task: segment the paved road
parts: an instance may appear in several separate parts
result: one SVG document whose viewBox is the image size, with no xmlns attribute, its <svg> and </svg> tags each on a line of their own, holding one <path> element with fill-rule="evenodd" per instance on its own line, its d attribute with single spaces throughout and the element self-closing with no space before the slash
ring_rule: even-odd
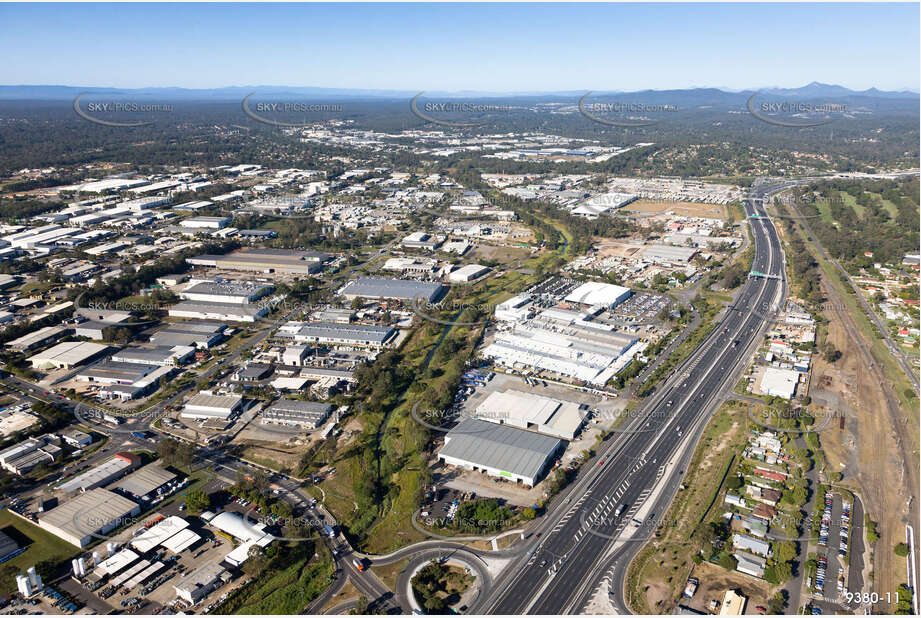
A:
<svg viewBox="0 0 921 618">
<path fill-rule="evenodd" d="M 495 583 L 496 593 L 473 610 L 501 614 L 559 614 L 579 611 L 601 576 L 612 553 L 622 552 L 625 558 L 639 549 L 642 540 L 651 537 L 661 522 L 661 514 L 679 484 L 690 449 L 681 450 L 706 419 L 721 392 L 759 337 L 767 315 L 763 307 L 776 307 L 783 296 L 783 258 L 778 237 L 769 218 L 751 218 L 755 255 L 752 269 L 770 276 L 749 278 L 736 302 L 707 339 L 645 405 L 638 423 L 631 424 L 630 431 L 601 448 L 597 459 L 589 463 L 595 470 L 572 495 L 576 500 L 547 518 L 554 525 L 548 533 L 525 544 L 529 551 Z M 764 214 L 760 199 L 768 189 L 755 190 L 754 199 L 746 202 L 747 215 Z M 618 603 L 626 609 L 621 597 Z"/>
</svg>

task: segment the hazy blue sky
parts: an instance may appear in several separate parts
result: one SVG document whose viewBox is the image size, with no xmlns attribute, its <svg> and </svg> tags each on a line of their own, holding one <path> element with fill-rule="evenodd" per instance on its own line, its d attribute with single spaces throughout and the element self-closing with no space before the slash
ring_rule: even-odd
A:
<svg viewBox="0 0 921 618">
<path fill-rule="evenodd" d="M 712 86 L 736 89 L 767 86 L 797 87 L 815 80 L 855 88 L 919 88 L 919 4 L 565 4 L 359 4 L 0 4 L 0 84 L 42 84 L 121 87 L 172 86 L 200 88 L 236 85 L 284 85 L 391 89 L 519 91 L 660 89 Z"/>
</svg>

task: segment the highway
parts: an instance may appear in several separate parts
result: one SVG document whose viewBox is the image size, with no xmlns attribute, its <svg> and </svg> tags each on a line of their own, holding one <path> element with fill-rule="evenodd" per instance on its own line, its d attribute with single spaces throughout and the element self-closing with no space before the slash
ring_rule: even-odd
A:
<svg viewBox="0 0 921 618">
<path fill-rule="evenodd" d="M 712 333 L 645 404 L 635 423 L 601 448 L 590 472 L 569 493 L 570 497 L 548 515 L 543 535 L 536 535 L 522 548 L 520 559 L 506 570 L 493 586 L 494 592 L 472 611 L 497 614 L 551 614 L 578 613 L 613 557 L 623 567 L 660 525 L 667 524 L 661 517 L 679 485 L 692 446 L 726 386 L 732 384 L 758 342 L 772 310 L 778 308 L 785 294 L 783 257 L 777 233 L 761 206 L 763 197 L 787 185 L 768 185 L 754 190 L 745 204 L 755 249 L 752 270 L 768 276 L 751 276 Z M 622 598 L 614 600 L 623 612 L 628 610 Z"/>
</svg>

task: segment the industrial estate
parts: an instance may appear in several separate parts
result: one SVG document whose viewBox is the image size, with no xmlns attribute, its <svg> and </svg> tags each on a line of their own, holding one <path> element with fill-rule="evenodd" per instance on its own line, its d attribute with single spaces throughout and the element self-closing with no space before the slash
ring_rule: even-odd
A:
<svg viewBox="0 0 921 618">
<path fill-rule="evenodd" d="M 246 91 L 231 105 L 220 90 L 209 103 L 174 95 L 167 119 L 140 118 L 128 105 L 100 120 L 105 98 L 152 100 L 161 94 L 89 89 L 75 100 L 0 87 L 0 509 L 0 614 L 795 614 L 918 613 L 919 194 L 917 94 L 810 85 L 802 89 L 740 92 L 701 89 L 628 93 L 555 94 L 446 98 L 342 92 L 329 100 L 297 88 Z M 754 95 L 813 103 L 840 100 L 857 113 L 809 109 L 783 118 L 751 110 Z M 609 112 L 648 96 L 647 111 Z"/>
</svg>

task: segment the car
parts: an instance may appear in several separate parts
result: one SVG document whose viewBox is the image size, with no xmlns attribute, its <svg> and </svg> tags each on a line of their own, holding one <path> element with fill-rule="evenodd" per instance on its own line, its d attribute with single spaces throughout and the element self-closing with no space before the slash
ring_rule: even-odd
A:
<svg viewBox="0 0 921 618">
<path fill-rule="evenodd" d="M 545 567 L 547 565 L 547 561 L 544 559 L 540 561 L 539 566 L 541 568 Z"/>
</svg>

